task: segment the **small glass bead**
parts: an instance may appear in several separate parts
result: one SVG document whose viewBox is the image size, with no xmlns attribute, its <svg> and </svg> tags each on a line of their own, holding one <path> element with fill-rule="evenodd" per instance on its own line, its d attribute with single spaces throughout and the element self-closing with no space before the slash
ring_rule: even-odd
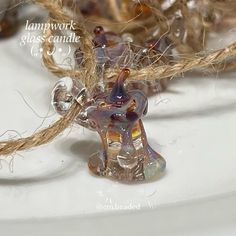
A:
<svg viewBox="0 0 236 236">
<path fill-rule="evenodd" d="M 151 16 L 151 9 L 148 5 L 148 4 L 150 0 L 132 0 L 134 1 L 126 0 L 120 0 L 120 4 L 117 5 L 120 6 L 120 10 L 124 18 L 124 19 L 128 20 L 135 19 L 133 18 L 140 20 L 146 19 L 146 18 Z"/>
<path fill-rule="evenodd" d="M 94 30 L 95 36 L 93 40 L 94 45 L 94 49 L 96 57 L 97 71 L 97 75 L 99 79 L 99 86 L 96 88 L 100 87 L 100 91 L 106 91 L 106 86 L 103 81 L 104 73 L 105 69 L 110 68 L 124 68 L 128 67 L 134 69 L 139 69 L 156 64 L 161 65 L 168 64 L 172 56 L 172 48 L 171 43 L 169 39 L 165 37 L 149 40 L 144 42 L 142 46 L 139 46 L 133 43 L 132 42 L 134 37 L 130 34 L 125 34 L 120 36 L 112 32 L 106 32 L 101 26 L 97 26 Z M 130 89 L 139 89 L 143 91 L 147 96 L 153 95 L 164 90 L 167 84 L 167 79 L 165 79 L 160 81 L 159 80 L 149 81 L 139 82 L 141 81 L 132 81 L 126 86 Z M 83 55 L 80 49 L 75 50 L 75 59 L 78 66 L 83 66 Z"/>
<path fill-rule="evenodd" d="M 19 28 L 18 15 L 18 9 L 15 7 L 11 7 L 10 9 L 7 7 L 10 7 L 10 3 L 8 1 L 8 5 L 3 1 L 0 6 L 4 3 L 4 7 L 5 8 L 1 9 L 0 18 L 0 38 L 7 38 L 12 36 L 17 32 Z"/>
<path fill-rule="evenodd" d="M 57 82 L 52 92 L 52 104 L 56 112 L 62 116 L 66 114 L 71 107 L 74 102 L 78 102 L 81 106 L 81 110 L 77 117 L 76 116 L 75 123 L 76 123 L 80 125 L 89 129 L 94 130 L 94 129 L 90 124 L 88 121 L 87 116 L 87 112 L 86 107 L 87 107 L 93 103 L 86 89 L 82 83 L 79 80 L 73 79 L 69 77 L 64 77 Z"/>
<path fill-rule="evenodd" d="M 55 109 L 60 115 L 64 115 L 70 108 L 72 104 L 76 101 L 77 102 L 82 106 L 86 103 L 88 99 L 88 95 L 86 90 L 82 83 L 78 80 L 73 79 L 69 77 L 64 77 L 57 82 L 52 92 L 52 104 Z"/>
<path fill-rule="evenodd" d="M 171 25 L 171 31 L 174 37 L 178 38 L 180 41 L 184 42 L 185 38 L 187 33 L 185 29 L 185 22 L 183 18 L 182 14 L 179 10 L 178 12 L 176 12 L 175 16 Z"/>
</svg>

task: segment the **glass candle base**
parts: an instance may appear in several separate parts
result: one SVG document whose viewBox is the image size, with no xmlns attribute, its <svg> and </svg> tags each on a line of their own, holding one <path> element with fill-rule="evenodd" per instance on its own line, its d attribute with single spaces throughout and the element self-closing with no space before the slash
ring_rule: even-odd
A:
<svg viewBox="0 0 236 236">
<path fill-rule="evenodd" d="M 120 181 L 128 182 L 137 181 L 142 181 L 155 179 L 161 176 L 165 170 L 166 164 L 165 160 L 161 155 L 157 153 L 149 146 L 148 149 L 148 153 L 142 153 L 144 152 L 137 153 L 135 166 L 132 168 L 126 168 L 122 167 L 117 159 L 109 159 L 107 162 L 103 152 L 103 151 L 94 154 L 90 157 L 88 165 L 91 172 L 96 175 L 100 176 L 104 176 L 110 178 Z"/>
</svg>

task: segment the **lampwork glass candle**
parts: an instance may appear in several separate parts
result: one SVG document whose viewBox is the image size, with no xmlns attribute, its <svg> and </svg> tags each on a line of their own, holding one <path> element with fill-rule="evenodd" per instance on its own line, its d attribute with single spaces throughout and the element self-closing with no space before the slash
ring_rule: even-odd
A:
<svg viewBox="0 0 236 236">
<path fill-rule="evenodd" d="M 164 159 L 149 146 L 143 124 L 141 118 L 147 113 L 148 107 L 148 102 L 146 96 L 139 90 L 135 90 L 125 91 L 124 83 L 129 74 L 129 69 L 123 69 L 119 75 L 112 89 L 102 93 L 93 93 L 89 96 L 81 83 L 74 79 L 67 77 L 60 80 L 55 87 L 53 91 L 53 105 L 55 109 L 59 114 L 64 115 L 69 109 L 74 102 L 78 102 L 82 108 L 75 122 L 87 128 L 97 131 L 100 136 L 102 144 L 101 150 L 90 157 L 88 165 L 92 173 L 100 176 L 104 176 L 122 181 L 139 181 L 148 180 L 159 176 L 164 171 L 166 163 Z"/>
</svg>

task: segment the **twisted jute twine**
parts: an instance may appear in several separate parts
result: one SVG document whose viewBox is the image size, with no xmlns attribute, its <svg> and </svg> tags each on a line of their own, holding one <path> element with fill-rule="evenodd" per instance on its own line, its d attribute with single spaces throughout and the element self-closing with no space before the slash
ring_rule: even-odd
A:
<svg viewBox="0 0 236 236">
<path fill-rule="evenodd" d="M 188 71 L 203 68 L 216 67 L 214 68 L 221 67 L 224 63 L 224 69 L 235 69 L 236 64 L 234 60 L 229 60 L 236 56 L 236 43 L 233 43 L 225 48 L 211 52 L 206 55 L 189 57 L 186 59 L 181 60 L 172 65 L 154 66 L 147 67 L 139 70 L 131 70 L 130 79 L 133 80 L 141 80 L 171 78 Z M 81 43 L 80 47 L 85 57 L 85 69 L 75 70 L 64 69 L 58 66 L 51 55 L 48 55 L 48 51 L 52 49 L 54 45 L 47 40 L 44 41 L 43 46 L 43 61 L 46 67 L 54 74 L 59 77 L 69 76 L 74 77 L 79 77 L 84 83 L 88 90 L 91 90 L 93 86 L 97 81 L 95 70 L 96 70 L 95 58 L 91 36 L 88 32 L 83 22 L 84 22 L 82 16 L 77 15 L 76 22 L 77 20 L 77 25 L 75 29 L 75 34 L 81 37 Z M 81 109 L 80 105 L 78 103 L 74 103 L 71 108 L 67 113 L 67 114 L 50 126 L 28 137 L 4 141 L 0 142 L 0 155 L 11 155 L 19 151 L 27 150 L 50 142 L 72 124 Z M 48 22 L 68 23 L 72 20 L 75 20 L 64 10 L 62 1 L 58 0 L 34 0 L 35 3 L 47 9 L 49 13 L 49 17 Z M 120 71 L 117 69 L 107 69 L 105 75 L 107 79 L 116 75 Z M 45 33 L 45 37 L 47 38 L 54 33 L 50 28 Z"/>
</svg>

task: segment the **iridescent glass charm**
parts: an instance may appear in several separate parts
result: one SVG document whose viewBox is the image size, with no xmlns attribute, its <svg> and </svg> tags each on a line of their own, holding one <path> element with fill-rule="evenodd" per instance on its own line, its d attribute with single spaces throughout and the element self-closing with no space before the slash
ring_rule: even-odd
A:
<svg viewBox="0 0 236 236">
<path fill-rule="evenodd" d="M 155 177 L 162 173 L 166 164 L 164 159 L 149 146 L 141 118 L 141 117 L 147 113 L 148 101 L 144 94 L 140 90 L 127 92 L 124 87 L 124 82 L 129 74 L 129 69 L 124 69 L 119 75 L 111 92 L 102 94 L 95 98 L 95 104 L 88 109 L 87 110 L 88 119 L 100 135 L 102 142 L 102 147 L 99 152 L 90 157 L 89 163 L 89 167 L 92 172 L 97 175 L 110 177 L 122 181 L 138 181 L 147 180 Z"/>
<path fill-rule="evenodd" d="M 92 173 L 99 176 L 103 176 L 115 179 L 121 181 L 142 181 L 152 179 L 159 176 L 165 169 L 166 163 L 164 159 L 149 146 L 141 118 L 147 113 L 148 102 L 146 96 L 139 90 L 132 90 L 128 92 L 125 90 L 124 83 L 129 74 L 129 69 L 123 69 L 119 75 L 112 89 L 108 91 L 100 93 L 93 92 L 90 96 L 82 84 L 76 80 L 68 77 L 63 78 L 58 82 L 53 91 L 52 98 L 54 108 L 59 114 L 64 115 L 75 101 L 83 107 L 76 119 L 75 122 L 85 127 L 98 132 L 102 141 L 101 150 L 90 157 L 88 165 Z"/>
</svg>

